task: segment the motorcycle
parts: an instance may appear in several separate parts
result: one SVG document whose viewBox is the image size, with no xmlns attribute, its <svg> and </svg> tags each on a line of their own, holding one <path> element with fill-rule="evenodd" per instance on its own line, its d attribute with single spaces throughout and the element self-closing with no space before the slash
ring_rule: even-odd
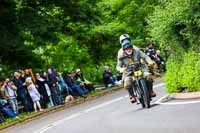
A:
<svg viewBox="0 0 200 133">
<path fill-rule="evenodd" d="M 131 71 L 127 74 L 130 76 L 132 76 L 133 81 L 134 81 L 132 86 L 133 88 L 133 92 L 135 93 L 136 97 L 137 103 L 141 103 L 142 107 L 145 108 L 150 108 L 150 103 L 151 99 L 149 93 L 146 83 L 145 79 L 144 78 L 142 68 L 140 63 L 135 63 L 134 65 L 133 63 L 129 69 Z"/>
</svg>

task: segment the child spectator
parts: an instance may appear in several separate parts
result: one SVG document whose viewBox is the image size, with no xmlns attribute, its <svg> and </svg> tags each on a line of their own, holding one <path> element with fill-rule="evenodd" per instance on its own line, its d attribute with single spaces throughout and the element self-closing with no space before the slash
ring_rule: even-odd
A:
<svg viewBox="0 0 200 133">
<path fill-rule="evenodd" d="M 29 95 L 30 95 L 33 102 L 33 106 L 36 113 L 37 111 L 37 106 L 39 109 L 39 111 L 43 111 L 43 108 L 42 110 L 39 100 L 40 102 L 40 95 L 38 91 L 32 81 L 31 78 L 26 78 L 25 84 L 26 83 Z"/>
</svg>

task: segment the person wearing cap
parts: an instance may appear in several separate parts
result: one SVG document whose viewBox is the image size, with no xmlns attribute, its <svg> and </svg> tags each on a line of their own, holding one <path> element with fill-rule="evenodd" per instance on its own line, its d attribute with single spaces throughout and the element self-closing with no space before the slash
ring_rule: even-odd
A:
<svg viewBox="0 0 200 133">
<path fill-rule="evenodd" d="M 84 76 L 80 69 L 76 69 L 76 71 L 75 78 L 78 84 L 84 84 L 85 88 L 89 91 L 90 91 L 90 92 L 95 90 L 95 89 L 91 82 L 88 81 Z"/>
<path fill-rule="evenodd" d="M 136 102 L 136 97 L 134 93 L 132 88 L 132 84 L 133 80 L 131 76 L 126 76 L 129 72 L 127 68 L 132 64 L 134 64 L 134 62 L 141 63 L 141 57 L 145 61 L 150 65 L 154 64 L 150 57 L 146 55 L 141 51 L 137 48 L 133 47 L 131 43 L 129 35 L 128 37 L 123 35 L 120 36 L 120 40 L 121 48 L 118 52 L 117 60 L 117 64 L 116 69 L 121 73 L 123 73 L 124 88 L 129 91 L 128 92 L 130 97 L 130 99 L 132 103 Z M 150 95 L 151 97 L 155 97 L 156 95 L 153 91 L 153 81 L 151 77 L 149 76 L 151 75 L 147 70 L 149 69 L 144 68 L 144 76 L 146 80 L 148 89 L 149 89 Z"/>
<path fill-rule="evenodd" d="M 84 89 L 80 87 L 81 86 L 77 84 L 73 78 L 73 74 L 74 76 L 73 72 L 68 71 L 68 73 L 67 71 L 64 77 L 64 80 L 67 85 L 73 90 L 71 91 L 77 92 L 80 96 L 85 97 L 87 97 L 87 91 Z"/>
</svg>

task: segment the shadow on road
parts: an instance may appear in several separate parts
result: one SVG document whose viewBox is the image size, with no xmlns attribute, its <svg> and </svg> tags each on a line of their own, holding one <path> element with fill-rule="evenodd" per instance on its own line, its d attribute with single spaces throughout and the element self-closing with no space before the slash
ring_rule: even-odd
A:
<svg viewBox="0 0 200 133">
<path fill-rule="evenodd" d="M 159 105 L 160 104 L 151 104 L 150 108 L 146 109 L 147 108 L 142 108 L 141 105 L 140 104 L 136 106 L 140 106 L 140 107 L 133 111 L 135 112 L 143 110 L 151 110 L 151 108 L 153 108 Z"/>
</svg>

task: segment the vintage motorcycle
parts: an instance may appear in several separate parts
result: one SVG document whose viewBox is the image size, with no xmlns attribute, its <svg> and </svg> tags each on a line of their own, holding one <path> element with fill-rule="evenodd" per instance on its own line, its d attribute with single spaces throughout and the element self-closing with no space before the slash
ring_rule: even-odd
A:
<svg viewBox="0 0 200 133">
<path fill-rule="evenodd" d="M 137 98 L 135 99 L 137 99 L 137 103 L 141 103 L 142 107 L 145 108 L 150 108 L 150 103 L 151 99 L 149 93 L 149 91 L 147 87 L 145 79 L 143 75 L 142 67 L 140 63 L 135 63 L 130 66 L 132 67 L 129 67 L 128 74 L 126 75 L 131 76 L 132 76 L 133 80 L 134 81 L 132 87 L 133 85 L 133 91 L 135 94 Z"/>
</svg>

